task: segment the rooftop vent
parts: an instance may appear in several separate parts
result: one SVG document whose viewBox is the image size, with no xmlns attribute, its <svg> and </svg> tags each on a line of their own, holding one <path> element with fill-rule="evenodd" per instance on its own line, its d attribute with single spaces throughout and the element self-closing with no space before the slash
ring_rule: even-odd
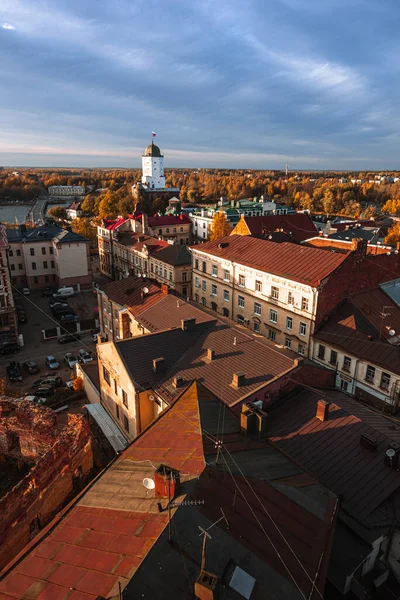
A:
<svg viewBox="0 0 400 600">
<path fill-rule="evenodd" d="M 236 372 L 238 373 L 233 373 L 232 380 L 232 386 L 236 388 L 239 388 L 243 386 L 245 382 L 245 374 L 240 372 Z"/>
<path fill-rule="evenodd" d="M 376 451 L 377 449 L 377 438 L 372 435 L 367 433 L 363 433 L 360 437 L 360 445 L 365 448 L 371 451 Z"/>
<path fill-rule="evenodd" d="M 164 357 L 161 357 L 153 359 L 153 369 L 154 373 L 159 374 L 164 373 L 165 371 L 165 362 Z"/>
<path fill-rule="evenodd" d="M 259 439 L 265 439 L 267 434 L 267 423 L 268 413 L 263 410 L 258 404 L 249 401 L 242 404 L 242 410 L 240 418 L 241 430 L 244 435 L 251 437 L 256 437 Z"/>
<path fill-rule="evenodd" d="M 209 348 L 207 350 L 207 359 L 210 361 L 214 360 L 215 356 L 215 351 L 213 349 Z"/>
<path fill-rule="evenodd" d="M 182 319 L 181 322 L 181 329 L 184 331 L 190 331 L 196 328 L 196 318 L 192 318 L 190 319 Z"/>
<path fill-rule="evenodd" d="M 322 421 L 326 421 L 328 419 L 329 409 L 330 403 L 326 401 L 322 400 L 318 400 L 317 405 L 316 418 Z"/>
<path fill-rule="evenodd" d="M 218 244 L 218 248 L 221 249 L 222 249 L 228 246 L 230 244 L 227 242 L 222 242 Z"/>
<path fill-rule="evenodd" d="M 219 581 L 217 575 L 211 573 L 202 569 L 195 583 L 195 597 L 200 600 L 213 600 L 218 597 L 218 593 Z"/>
<path fill-rule="evenodd" d="M 391 442 L 388 446 L 385 455 L 384 459 L 384 463 L 392 469 L 396 469 L 398 465 L 400 452 L 400 444 L 395 442 Z"/>
<path fill-rule="evenodd" d="M 180 376 L 175 376 L 173 379 L 173 385 L 175 389 L 181 387 L 182 387 L 183 383 L 184 383 L 184 379 Z"/>
</svg>

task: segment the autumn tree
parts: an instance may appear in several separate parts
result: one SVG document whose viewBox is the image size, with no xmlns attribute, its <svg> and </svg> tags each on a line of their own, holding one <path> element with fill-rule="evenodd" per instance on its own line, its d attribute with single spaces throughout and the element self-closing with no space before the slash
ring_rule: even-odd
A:
<svg viewBox="0 0 400 600">
<path fill-rule="evenodd" d="M 90 218 L 77 218 L 72 220 L 71 225 L 74 232 L 85 237 L 92 242 L 96 242 L 97 238 L 97 229 L 92 223 Z"/>
<path fill-rule="evenodd" d="M 50 216 L 58 220 L 67 220 L 67 212 L 65 208 L 61 206 L 55 206 L 51 208 L 48 210 Z"/>
<path fill-rule="evenodd" d="M 96 201 L 96 195 L 91 193 L 91 194 L 86 195 L 86 196 L 81 205 L 81 210 L 86 213 L 93 214 L 94 214 Z"/>
<path fill-rule="evenodd" d="M 232 228 L 227 220 L 225 212 L 219 211 L 214 214 L 213 220 L 211 226 L 210 241 L 217 240 L 223 237 L 230 235 Z"/>
<path fill-rule="evenodd" d="M 384 240 L 385 244 L 392 246 L 396 246 L 400 241 L 400 222 L 396 222 L 388 231 L 388 233 Z"/>
</svg>

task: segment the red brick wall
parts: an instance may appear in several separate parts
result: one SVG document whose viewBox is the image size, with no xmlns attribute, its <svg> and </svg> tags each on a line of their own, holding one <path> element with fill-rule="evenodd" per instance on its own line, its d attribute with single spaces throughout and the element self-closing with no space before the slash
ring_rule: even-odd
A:
<svg viewBox="0 0 400 600">
<path fill-rule="evenodd" d="M 0 502 L 0 570 L 6 566 L 24 547 L 32 537 L 30 526 L 38 516 L 42 527 L 47 524 L 73 494 L 77 481 L 90 475 L 93 464 L 90 431 L 87 423 L 81 415 L 69 415 L 67 426 L 63 428 L 57 440 L 43 457 L 38 461 L 25 478 L 20 481 Z"/>
</svg>

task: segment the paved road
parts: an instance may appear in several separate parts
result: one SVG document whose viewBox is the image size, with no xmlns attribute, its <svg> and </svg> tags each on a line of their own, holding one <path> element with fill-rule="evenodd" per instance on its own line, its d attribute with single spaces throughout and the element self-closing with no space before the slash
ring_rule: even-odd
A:
<svg viewBox="0 0 400 600">
<path fill-rule="evenodd" d="M 48 197 L 47 196 L 43 196 L 38 199 L 36 203 L 31 210 L 29 214 L 29 219 L 35 221 L 33 222 L 37 222 L 43 219 L 45 214 L 46 205 L 48 201 Z"/>
</svg>

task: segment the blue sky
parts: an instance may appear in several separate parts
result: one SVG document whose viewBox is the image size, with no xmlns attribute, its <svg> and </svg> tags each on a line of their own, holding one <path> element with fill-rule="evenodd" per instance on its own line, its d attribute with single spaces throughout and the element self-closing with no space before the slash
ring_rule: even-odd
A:
<svg viewBox="0 0 400 600">
<path fill-rule="evenodd" d="M 1 0 L 0 5 L 0 165 L 72 166 L 139 166 L 141 152 L 150 140 L 153 129 L 165 156 L 166 166 L 282 168 L 288 161 L 290 168 L 399 169 L 400 6 L 396 0 L 195 0 Z"/>
</svg>

